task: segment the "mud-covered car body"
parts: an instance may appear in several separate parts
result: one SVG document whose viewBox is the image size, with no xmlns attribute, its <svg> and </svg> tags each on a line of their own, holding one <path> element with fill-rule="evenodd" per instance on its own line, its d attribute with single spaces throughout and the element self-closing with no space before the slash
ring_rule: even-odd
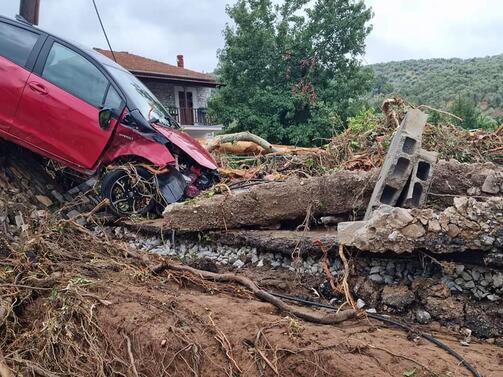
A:
<svg viewBox="0 0 503 377">
<path fill-rule="evenodd" d="M 23 146 L 84 175 L 100 174 L 105 167 L 131 161 L 151 166 L 159 177 L 158 182 L 168 184 L 172 187 L 160 187 L 166 202 L 177 201 L 182 198 L 188 186 L 206 186 L 217 167 L 213 158 L 196 140 L 179 130 L 177 124 L 147 87 L 129 72 L 113 61 L 95 51 L 64 40 L 23 22 L 0 17 L 0 137 Z M 192 194 L 198 191 L 193 187 Z"/>
</svg>

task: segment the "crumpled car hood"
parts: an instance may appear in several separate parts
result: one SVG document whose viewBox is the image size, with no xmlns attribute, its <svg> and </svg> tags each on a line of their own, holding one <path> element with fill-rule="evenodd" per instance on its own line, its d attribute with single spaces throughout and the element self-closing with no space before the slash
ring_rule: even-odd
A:
<svg viewBox="0 0 503 377">
<path fill-rule="evenodd" d="M 185 132 L 170 128 L 168 128 L 153 124 L 152 127 L 157 131 L 164 136 L 171 142 L 186 153 L 200 165 L 211 170 L 216 170 L 218 167 L 216 162 L 212 156 L 200 143 Z"/>
</svg>

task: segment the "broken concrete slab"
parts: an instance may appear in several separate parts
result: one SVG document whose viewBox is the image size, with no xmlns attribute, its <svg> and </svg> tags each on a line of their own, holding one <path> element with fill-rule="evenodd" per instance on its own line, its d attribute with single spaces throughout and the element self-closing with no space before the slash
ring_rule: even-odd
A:
<svg viewBox="0 0 503 377">
<path fill-rule="evenodd" d="M 407 113 L 395 135 L 392 141 L 380 172 L 378 180 L 373 192 L 365 215 L 365 219 L 369 218 L 374 210 L 382 204 L 394 206 L 398 203 L 404 189 L 408 183 L 414 168 L 417 163 L 421 149 L 421 140 L 425 125 L 426 125 L 427 115 L 419 110 L 413 109 Z"/>
<path fill-rule="evenodd" d="M 381 206 L 375 211 L 370 219 L 363 224 L 358 224 L 358 228 L 351 234 L 343 230 L 352 226 L 343 223 L 339 225 L 345 244 L 364 251 L 379 252 L 392 251 L 398 253 L 404 253 L 422 249 L 437 253 L 446 253 L 461 252 L 471 250 L 476 251 L 495 252 L 503 250 L 503 197 L 496 197 L 490 198 L 485 201 L 478 201 L 473 198 L 462 197 L 454 199 L 454 206 L 448 208 L 441 212 L 436 212 L 431 209 L 408 209 L 413 220 L 405 226 L 399 225 L 393 220 L 397 211 L 404 211 L 404 209 L 390 206 Z"/>
</svg>

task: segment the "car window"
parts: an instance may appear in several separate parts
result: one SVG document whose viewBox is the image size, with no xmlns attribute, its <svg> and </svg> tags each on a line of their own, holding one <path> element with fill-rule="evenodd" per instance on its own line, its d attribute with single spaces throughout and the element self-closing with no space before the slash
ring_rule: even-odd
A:
<svg viewBox="0 0 503 377">
<path fill-rule="evenodd" d="M 52 83 L 91 104 L 97 107 L 101 107 L 109 82 L 103 73 L 93 64 L 81 55 L 74 51 L 56 42 L 55 42 L 50 51 L 41 76 Z"/>
<path fill-rule="evenodd" d="M 0 55 L 20 65 L 24 66 L 27 62 L 29 56 L 39 37 L 38 34 L 21 28 L 0 22 Z"/>
<path fill-rule="evenodd" d="M 113 86 L 110 86 L 105 102 L 103 107 L 106 108 L 119 111 L 121 110 L 122 99 L 118 93 L 114 88 Z"/>
</svg>

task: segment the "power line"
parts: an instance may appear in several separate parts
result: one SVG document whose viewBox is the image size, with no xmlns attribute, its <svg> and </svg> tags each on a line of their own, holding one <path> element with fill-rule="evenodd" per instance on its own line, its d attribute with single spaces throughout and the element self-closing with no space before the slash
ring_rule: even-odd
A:
<svg viewBox="0 0 503 377">
<path fill-rule="evenodd" d="M 99 13 L 95 0 L 92 0 L 97 16 L 101 26 L 103 32 L 110 50 L 112 54 L 114 61 L 117 62 L 114 52 L 111 45 L 105 29 Z"/>
</svg>

